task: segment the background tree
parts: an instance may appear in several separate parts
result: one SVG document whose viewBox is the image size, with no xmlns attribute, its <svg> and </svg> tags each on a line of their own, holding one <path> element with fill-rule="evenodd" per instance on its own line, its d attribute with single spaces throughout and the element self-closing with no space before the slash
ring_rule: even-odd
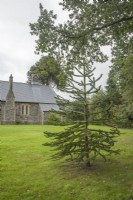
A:
<svg viewBox="0 0 133 200">
<path fill-rule="evenodd" d="M 91 124 L 108 125 L 112 118 L 110 108 L 111 108 L 110 101 L 106 93 L 103 89 L 100 89 L 98 93 L 97 93 L 92 96 L 91 95 L 90 102 L 90 112 L 94 114 L 90 116 L 90 122 Z"/>
<path fill-rule="evenodd" d="M 128 55 L 123 61 L 123 64 L 121 69 L 120 70 L 120 86 L 122 95 L 124 99 L 130 102 L 133 102 L 133 54 Z"/>
<path fill-rule="evenodd" d="M 28 82 L 31 82 L 32 78 L 33 73 L 34 74 L 38 75 L 39 78 L 42 84 L 50 85 L 55 86 L 58 88 L 63 87 L 65 86 L 67 79 L 67 73 L 66 75 L 65 71 L 62 66 L 61 66 L 59 61 L 55 60 L 55 58 L 51 56 L 42 56 L 39 61 L 34 64 L 27 73 L 28 78 Z"/>
<path fill-rule="evenodd" d="M 133 77 L 133 69 L 132 65 L 133 59 L 132 53 L 128 55 L 128 51 L 124 56 L 120 58 L 118 55 L 118 57 L 116 56 L 114 60 L 110 70 L 106 89 L 108 97 L 110 104 L 112 104 L 112 115 L 117 117 L 117 122 L 120 127 L 128 127 L 128 128 L 132 127 L 133 121 L 133 109 L 132 111 L 133 106 L 132 101 L 133 103 L 133 88 L 132 90 L 133 81 L 132 83 Z"/>
</svg>

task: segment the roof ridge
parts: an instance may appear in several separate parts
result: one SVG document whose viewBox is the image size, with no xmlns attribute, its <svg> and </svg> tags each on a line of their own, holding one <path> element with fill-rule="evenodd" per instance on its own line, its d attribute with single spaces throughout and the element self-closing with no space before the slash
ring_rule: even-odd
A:
<svg viewBox="0 0 133 200">
<path fill-rule="evenodd" d="M 26 83 L 13 81 L 13 83 L 17 83 L 28 84 Z M 1 80 L 0 81 L 1 82 L 8 82 L 9 84 L 9 81 Z"/>
<path fill-rule="evenodd" d="M 41 84 L 42 85 L 38 84 L 33 84 L 29 83 L 25 82 L 27 83 L 21 82 L 19 82 L 13 81 L 13 83 L 21 84 L 32 85 L 42 86 L 46 86 L 51 88 L 51 86 L 49 85 L 47 85 Z M 9 83 L 9 81 L 4 81 L 6 80 L 2 81 L 4 80 L 0 80 L 0 82 L 5 82 Z"/>
</svg>

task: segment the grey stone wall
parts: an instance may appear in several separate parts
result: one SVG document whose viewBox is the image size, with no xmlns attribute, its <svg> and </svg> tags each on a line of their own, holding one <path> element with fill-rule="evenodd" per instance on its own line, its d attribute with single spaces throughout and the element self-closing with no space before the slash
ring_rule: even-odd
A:
<svg viewBox="0 0 133 200">
<path fill-rule="evenodd" d="M 11 94 L 10 93 L 7 97 L 4 107 L 4 111 L 3 120 L 5 124 L 14 124 L 16 120 L 15 104 L 14 98 L 15 97 Z"/>
<path fill-rule="evenodd" d="M 4 122 L 7 124 L 14 124 L 16 120 L 15 106 L 14 102 L 8 101 L 5 103 L 4 114 Z"/>
<path fill-rule="evenodd" d="M 0 102 L 0 124 L 32 124 L 47 124 L 48 120 L 49 112 L 42 112 L 40 108 L 39 104 L 29 103 L 15 103 L 15 112 L 14 112 L 11 112 L 11 109 L 10 111 L 10 115 L 7 115 L 6 111 L 7 112 L 9 108 L 9 104 L 8 107 L 6 102 Z M 29 114 L 27 115 L 22 115 L 22 105 L 29 105 Z M 16 120 L 12 121 L 12 116 L 16 118 L 14 119 Z M 8 118 L 8 121 L 7 118 L 7 116 L 10 116 L 11 118 Z M 14 115 L 14 113 L 15 113 L 15 116 Z M 11 119 L 11 122 L 10 120 Z"/>
<path fill-rule="evenodd" d="M 16 123 L 25 124 L 41 124 L 42 122 L 41 116 L 41 112 L 40 108 L 38 104 L 31 103 L 27 104 L 29 103 L 16 103 Z M 28 105 L 29 107 L 29 114 L 27 115 L 22 115 L 22 105 Z"/>
<path fill-rule="evenodd" d="M 0 124 L 1 124 L 3 113 L 2 115 L 2 111 L 3 105 L 2 107 L 2 102 L 0 100 Z"/>
<path fill-rule="evenodd" d="M 6 102 L 0 102 L 0 124 L 10 124 L 15 123 L 15 120 L 13 120 L 15 116 L 14 115 L 15 114 L 13 109 L 13 113 L 12 110 L 11 108 L 10 110 L 10 102 L 7 106 Z M 7 111 L 5 107 L 6 107 L 6 104 L 8 109 L 9 107 L 9 112 L 6 113 L 6 111 Z M 10 121 L 10 117 L 11 115 L 11 119 Z M 13 115 L 13 118 L 12 116 Z"/>
<path fill-rule="evenodd" d="M 48 111 L 44 111 L 43 114 L 43 124 L 47 124 L 48 122 L 48 117 L 50 113 Z"/>
</svg>

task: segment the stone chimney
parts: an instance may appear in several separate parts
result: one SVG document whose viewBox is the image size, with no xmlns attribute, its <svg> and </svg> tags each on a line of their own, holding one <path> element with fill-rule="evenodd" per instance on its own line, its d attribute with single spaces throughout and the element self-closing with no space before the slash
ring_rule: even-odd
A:
<svg viewBox="0 0 133 200">
<path fill-rule="evenodd" d="M 9 88 L 6 98 L 6 100 L 13 98 L 12 99 L 16 98 L 15 97 L 13 91 L 13 78 L 12 73 L 9 78 Z"/>
<path fill-rule="evenodd" d="M 16 120 L 15 114 L 16 116 L 15 107 L 15 97 L 13 91 L 13 77 L 14 76 L 10 75 L 9 80 L 9 89 L 6 97 L 5 108 L 5 116 L 4 114 L 5 119 L 5 123 L 10 124 L 15 123 L 15 118 Z"/>
<path fill-rule="evenodd" d="M 12 73 L 9 78 L 9 90 L 12 91 L 13 87 L 13 78 Z"/>
</svg>

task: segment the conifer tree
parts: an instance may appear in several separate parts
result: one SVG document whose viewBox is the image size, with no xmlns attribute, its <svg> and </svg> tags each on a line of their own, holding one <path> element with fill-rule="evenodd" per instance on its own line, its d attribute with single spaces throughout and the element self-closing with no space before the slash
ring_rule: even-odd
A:
<svg viewBox="0 0 133 200">
<path fill-rule="evenodd" d="M 89 119 L 95 113 L 90 113 L 90 103 L 89 99 L 92 93 L 97 93 L 100 89 L 100 87 L 97 88 L 96 85 L 97 81 L 101 78 L 101 76 L 96 79 L 93 74 L 95 68 L 93 68 L 86 57 L 81 57 L 83 58 L 78 59 L 73 71 L 72 71 L 70 76 L 68 85 L 64 91 L 70 94 L 71 100 L 65 99 L 59 96 L 57 97 L 57 101 L 61 109 L 60 109 L 59 113 L 63 115 L 64 117 L 68 116 L 74 112 L 78 115 L 82 116 L 82 119 L 74 121 L 72 125 L 68 126 L 64 131 L 56 133 L 49 132 L 45 132 L 45 136 L 53 139 L 43 145 L 48 146 L 54 147 L 54 151 L 56 152 L 53 156 L 54 159 L 57 158 L 65 157 L 71 160 L 75 160 L 79 162 L 84 161 L 87 167 L 90 167 L 93 160 L 98 156 L 102 156 L 106 160 L 107 155 L 115 154 L 119 153 L 119 150 L 113 150 L 112 148 L 115 142 L 115 138 L 120 132 L 115 128 L 108 131 L 94 129 L 90 128 Z M 75 106 L 83 107 L 80 112 L 75 110 L 74 107 Z"/>
</svg>

